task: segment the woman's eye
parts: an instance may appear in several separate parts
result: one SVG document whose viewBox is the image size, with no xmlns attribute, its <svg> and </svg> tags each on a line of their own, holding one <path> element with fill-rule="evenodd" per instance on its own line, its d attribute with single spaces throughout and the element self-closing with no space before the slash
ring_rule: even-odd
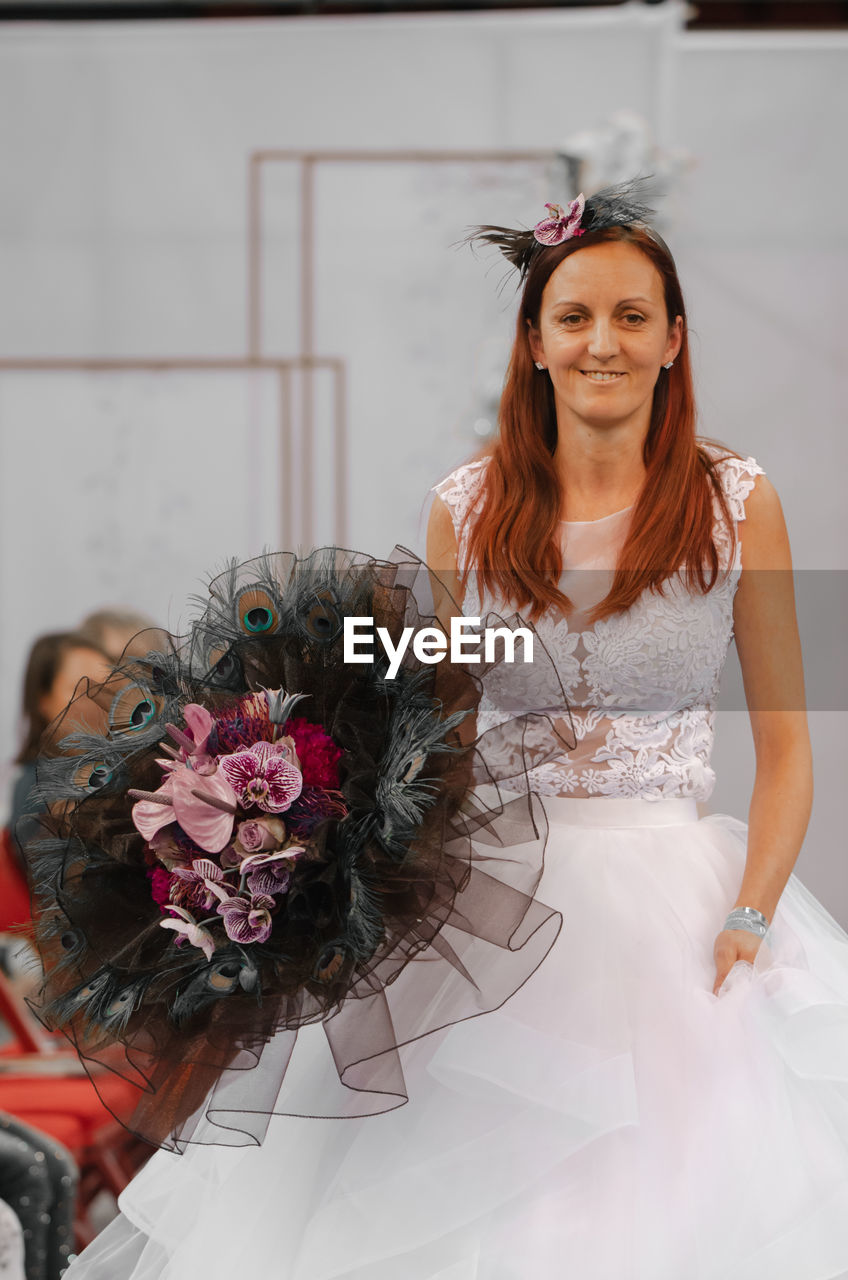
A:
<svg viewBox="0 0 848 1280">
<path fill-rule="evenodd" d="M 571 321 L 581 321 L 583 317 L 578 314 L 574 313 L 567 316 L 563 317 L 563 323 L 567 324 Z"/>
<path fill-rule="evenodd" d="M 643 317 L 637 313 L 628 313 L 625 318 L 629 322 L 634 321 L 641 323 L 643 321 L 644 317 Z"/>
</svg>

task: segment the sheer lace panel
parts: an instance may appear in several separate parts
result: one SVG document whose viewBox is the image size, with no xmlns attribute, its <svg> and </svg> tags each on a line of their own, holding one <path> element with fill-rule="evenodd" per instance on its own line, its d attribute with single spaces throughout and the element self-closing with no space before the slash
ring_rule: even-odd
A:
<svg viewBox="0 0 848 1280">
<path fill-rule="evenodd" d="M 597 521 L 562 523 L 564 570 L 562 588 L 576 606 L 569 619 L 550 609 L 537 624 L 537 632 L 553 656 L 572 711 L 577 740 L 574 750 L 531 771 L 532 786 L 542 795 L 673 797 L 709 798 L 716 779 L 710 765 L 719 682 L 733 631 L 733 601 L 742 565 L 739 533 L 731 566 L 731 537 L 714 496 L 714 536 L 722 568 L 730 570 L 706 596 L 688 591 L 678 575 L 663 584 L 664 595 L 647 592 L 626 612 L 587 626 L 587 612 L 609 592 L 633 507 Z M 468 513 L 479 509 L 487 459 L 460 466 L 434 489 L 449 508 L 457 532 L 460 567 L 465 566 L 466 540 L 462 527 Z M 717 447 L 701 442 L 715 460 L 734 526 L 745 519 L 744 504 L 759 474 L 766 474 L 753 458 L 723 458 Z M 516 680 L 509 687 L 490 685 L 481 703 L 477 725 L 481 732 L 515 714 Z M 509 607 L 490 596 L 481 600 L 472 574 L 462 610 L 467 617 Z M 521 696 L 536 709 L 556 705 L 557 691 L 541 687 L 534 673 L 522 685 Z"/>
</svg>

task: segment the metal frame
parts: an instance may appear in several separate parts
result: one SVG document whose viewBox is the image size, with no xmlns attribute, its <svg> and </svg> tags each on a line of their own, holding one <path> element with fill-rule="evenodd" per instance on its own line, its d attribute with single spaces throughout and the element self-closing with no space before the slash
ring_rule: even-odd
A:
<svg viewBox="0 0 848 1280">
<path fill-rule="evenodd" d="M 333 378 L 333 418 L 334 540 L 343 545 L 347 537 L 347 381 L 345 360 L 338 356 L 323 356 L 315 354 L 315 183 L 317 166 L 328 164 L 523 164 L 529 162 L 554 163 L 566 159 L 552 150 L 323 150 L 261 149 L 249 154 L 247 190 L 247 355 L 239 357 L 24 357 L 0 360 L 0 372 L 15 371 L 167 372 L 180 371 L 271 371 L 278 376 L 281 465 L 280 545 L 287 548 L 293 542 L 294 479 L 292 473 L 292 372 L 304 372 L 300 421 L 301 466 L 298 487 L 303 541 L 308 545 L 313 538 L 314 433 L 314 402 L 313 371 L 328 370 Z M 297 163 L 300 167 L 300 223 L 299 354 L 289 357 L 263 355 L 262 310 L 262 170 L 267 163 Z"/>
<path fill-rule="evenodd" d="M 281 495 L 280 531 L 281 547 L 289 548 L 294 538 L 292 519 L 294 496 L 292 464 L 291 372 L 298 370 L 328 369 L 332 374 L 334 382 L 334 443 L 339 456 L 344 457 L 346 382 L 344 361 L 334 357 L 288 358 L 239 357 L 227 358 L 168 357 L 128 358 L 89 357 L 85 358 L 34 358 L 0 359 L 0 371 L 25 372 L 29 371 L 50 372 L 77 371 L 106 372 L 179 372 L 260 371 L 277 374 L 280 443 Z M 337 490 L 336 516 L 338 541 L 342 541 L 346 509 L 343 486 Z"/>
<path fill-rule="evenodd" d="M 247 191 L 247 350 L 251 359 L 262 359 L 263 344 L 262 319 L 263 287 L 262 260 L 262 168 L 269 163 L 297 163 L 300 167 L 300 217 L 299 358 L 304 368 L 309 368 L 317 358 L 314 353 L 315 279 L 316 240 L 315 233 L 315 182 L 317 166 L 329 164 L 474 164 L 553 163 L 566 158 L 551 150 L 349 150 L 262 149 L 252 152 L 249 157 Z M 301 418 L 302 478 L 302 513 L 304 536 L 310 541 L 313 525 L 312 505 L 314 462 L 313 447 L 314 403 L 312 382 L 308 377 L 304 383 Z M 346 438 L 337 432 L 334 462 L 334 484 L 336 495 L 336 524 L 340 529 L 346 526 Z M 346 420 L 346 400 L 340 413 Z"/>
</svg>

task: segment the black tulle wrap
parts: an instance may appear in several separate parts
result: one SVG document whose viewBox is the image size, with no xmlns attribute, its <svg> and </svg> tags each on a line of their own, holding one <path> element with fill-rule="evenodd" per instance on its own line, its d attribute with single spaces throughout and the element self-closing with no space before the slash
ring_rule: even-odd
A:
<svg viewBox="0 0 848 1280">
<path fill-rule="evenodd" d="M 331 547 L 300 559 L 286 552 L 231 566 L 214 581 L 183 638 L 141 660 L 119 662 L 106 684 L 86 690 L 86 724 L 75 699 L 51 734 L 37 769 L 41 828 L 28 844 L 36 936 L 45 978 L 33 1006 L 47 1026 L 64 1030 L 84 1062 L 105 1065 L 143 1089 L 131 1129 L 151 1142 L 180 1152 L 190 1142 L 239 1145 L 261 1141 L 272 1113 L 348 1118 L 387 1111 L 407 1101 L 400 1046 L 502 1005 L 544 960 L 562 926 L 561 916 L 534 897 L 543 868 L 546 823 L 542 804 L 527 785 L 527 771 L 574 745 L 566 699 L 477 735 L 475 713 L 487 678 L 526 680 L 523 662 L 506 663 L 504 645 L 483 661 L 420 661 L 410 645 L 394 679 L 380 643 L 365 664 L 344 661 L 343 618 L 366 617 L 397 640 L 405 627 L 434 626 L 431 573 L 412 554 L 398 550 L 389 562 Z M 287 811 L 271 815 L 242 797 L 232 830 L 246 842 L 250 818 L 266 819 L 259 832 L 287 830 L 275 863 L 237 863 L 245 851 L 231 841 L 221 854 L 199 852 L 174 818 L 154 839 L 141 834 L 132 815 L 175 812 L 159 806 L 167 769 L 177 767 L 183 782 L 209 787 L 201 768 L 224 770 L 223 756 L 280 736 L 298 746 L 302 791 Z M 319 1089 L 284 1079 L 300 1027 L 321 1023 L 336 1071 Z M 226 858 L 253 872 L 236 905 L 256 937 L 232 936 L 217 908 L 229 892 L 218 880 L 201 889 L 199 873 Z M 162 920 L 178 919 L 168 894 L 207 934 L 206 949 Z M 199 706 L 215 725 L 203 750 L 187 718 Z M 308 776 L 303 745 L 315 732 L 328 749 Z M 204 909 L 181 897 L 192 869 L 195 894 L 209 893 Z M 520 619 L 487 617 L 481 626 L 533 629 Z M 553 664 L 535 636 L 534 667 Z"/>
</svg>

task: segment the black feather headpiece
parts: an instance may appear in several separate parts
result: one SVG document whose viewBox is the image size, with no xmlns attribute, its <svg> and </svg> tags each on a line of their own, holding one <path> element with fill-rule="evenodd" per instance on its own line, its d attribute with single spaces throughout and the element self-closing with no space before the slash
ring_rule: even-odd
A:
<svg viewBox="0 0 848 1280">
<path fill-rule="evenodd" d="M 535 257 L 546 248 L 560 244 L 570 239 L 615 226 L 638 226 L 648 231 L 667 251 L 667 247 L 650 222 L 656 210 L 645 200 L 662 194 L 652 174 L 604 188 L 588 198 L 581 193 L 565 209 L 557 204 L 547 204 L 548 216 L 531 229 L 515 229 L 491 225 L 482 225 L 474 228 L 466 238 L 467 243 L 495 246 L 519 273 L 520 281 L 524 280 Z"/>
</svg>

